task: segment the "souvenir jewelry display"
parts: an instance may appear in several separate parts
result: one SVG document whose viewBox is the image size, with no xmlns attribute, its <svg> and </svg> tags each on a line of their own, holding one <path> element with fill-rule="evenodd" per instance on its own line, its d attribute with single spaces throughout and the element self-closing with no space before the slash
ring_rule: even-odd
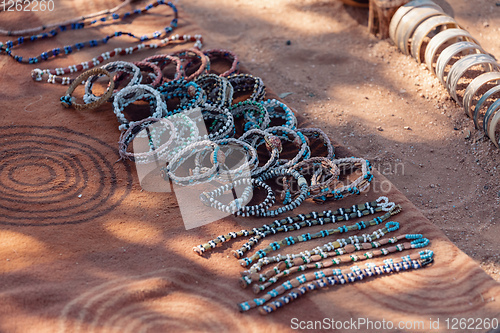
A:
<svg viewBox="0 0 500 333">
<path fill-rule="evenodd" d="M 100 68 L 95 68 L 84 73 L 83 73 L 74 80 L 71 84 L 67 90 L 65 95 L 60 98 L 61 104 L 67 108 L 72 107 L 78 110 L 91 109 L 97 108 L 108 100 L 112 96 L 114 88 L 114 82 L 112 77 L 110 73 L 104 69 Z M 71 96 L 78 85 L 79 85 L 90 77 L 92 76 L 96 76 L 99 75 L 104 75 L 108 76 L 109 80 L 109 84 L 107 89 L 105 93 L 99 98 L 89 103 L 84 104 L 80 104 L 75 102 L 75 98 Z"/>
<path fill-rule="evenodd" d="M 104 16 L 98 20 L 93 20 L 89 22 L 83 16 L 81 21 L 76 23 L 61 25 L 53 29 L 48 33 L 43 33 L 30 36 L 21 36 L 14 40 L 10 40 L 4 43 L 0 43 L 0 54 L 5 54 L 11 57 L 20 63 L 29 64 L 35 64 L 61 54 L 68 54 L 86 47 L 95 47 L 106 43 L 113 38 L 123 36 L 128 36 L 142 42 L 154 39 L 161 39 L 167 36 L 177 27 L 178 15 L 178 9 L 170 2 L 166 2 L 163 0 L 159 0 L 148 5 L 143 9 L 137 9 L 132 12 L 127 12 L 121 15 L 114 13 L 110 17 Z M 165 5 L 169 7 L 173 10 L 174 16 L 169 26 L 165 27 L 162 31 L 157 31 L 149 35 L 137 36 L 130 32 L 117 31 L 112 34 L 108 35 L 101 39 L 95 39 L 88 41 L 77 43 L 73 45 L 67 45 L 62 48 L 59 47 L 46 51 L 35 57 L 25 57 L 13 54 L 12 49 L 26 42 L 33 42 L 55 36 L 60 32 L 82 29 L 88 26 L 93 25 L 98 22 L 115 21 L 139 15 L 159 6 L 160 5 Z M 66 74 L 64 73 L 55 73 L 58 74 Z M 42 30 L 45 30 L 43 26 Z"/>
<path fill-rule="evenodd" d="M 302 214 L 292 217 L 276 220 L 269 225 L 265 224 L 261 227 L 250 230 L 242 230 L 238 232 L 230 232 L 211 240 L 204 244 L 199 245 L 193 248 L 193 251 L 202 256 L 203 253 L 235 238 L 252 236 L 246 244 L 239 250 L 233 252 L 236 258 L 240 258 L 262 239 L 269 235 L 273 235 L 277 233 L 297 230 L 304 227 L 327 223 L 334 223 L 338 221 L 347 221 L 351 219 L 377 213 L 384 211 L 389 211 L 396 205 L 392 202 L 389 202 L 389 198 L 381 196 L 375 201 L 365 203 L 346 208 L 340 208 L 334 211 L 328 210 L 321 212 L 313 212 L 306 214 Z"/>
</svg>

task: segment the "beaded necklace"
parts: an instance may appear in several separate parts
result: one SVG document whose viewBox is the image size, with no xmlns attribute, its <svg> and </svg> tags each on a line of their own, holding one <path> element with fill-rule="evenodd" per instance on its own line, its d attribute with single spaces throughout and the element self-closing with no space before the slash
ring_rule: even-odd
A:
<svg viewBox="0 0 500 333">
<path fill-rule="evenodd" d="M 323 272 L 310 273 L 314 280 L 307 284 L 302 286 L 307 280 L 303 282 L 296 280 L 287 284 L 280 286 L 273 290 L 272 294 L 264 298 L 257 298 L 253 300 L 239 304 L 240 311 L 246 311 L 256 306 L 263 305 L 258 311 L 263 315 L 271 313 L 310 291 L 335 285 L 341 285 L 363 280 L 365 278 L 390 273 L 422 268 L 433 262 L 433 252 L 430 250 L 424 250 L 405 257 L 397 261 L 390 259 L 384 260 L 382 265 L 375 265 L 371 263 L 366 264 L 366 268 L 362 269 L 356 266 L 349 269 L 341 270 L 334 269 Z M 288 293 L 276 300 L 264 305 L 268 298 L 275 297 L 288 291 Z"/>
<path fill-rule="evenodd" d="M 201 35 L 185 35 L 181 36 L 177 35 L 172 35 L 155 44 L 153 43 L 149 44 L 141 43 L 133 47 L 129 47 L 124 49 L 118 48 L 103 53 L 99 56 L 88 61 L 62 68 L 50 69 L 40 69 L 38 68 L 31 71 L 31 76 L 34 81 L 42 81 L 47 78 L 46 82 L 55 84 L 56 83 L 65 85 L 71 83 L 72 79 L 69 77 L 63 77 L 62 75 L 79 72 L 85 70 L 87 70 L 99 65 L 100 63 L 117 55 L 123 56 L 131 54 L 141 50 L 150 49 L 155 49 L 167 46 L 174 42 L 186 43 L 187 42 L 194 42 L 194 47 L 198 49 L 202 48 L 202 43 L 203 39 Z"/>
<path fill-rule="evenodd" d="M 384 256 L 398 251 L 401 252 L 405 250 L 421 248 L 427 246 L 429 242 L 428 238 L 424 238 L 419 234 L 406 234 L 367 243 L 363 243 L 349 244 L 342 248 L 336 249 L 330 252 L 325 252 L 320 255 L 305 256 L 290 260 L 286 260 L 277 264 L 277 265 L 263 273 L 259 274 L 255 273 L 244 276 L 240 279 L 240 285 L 244 288 L 253 282 L 265 282 L 262 284 L 255 284 L 252 288 L 255 294 L 263 290 L 275 283 L 281 278 L 297 272 L 302 272 L 309 269 L 317 269 L 326 268 L 343 263 L 361 261 L 384 255 Z M 411 240 L 411 242 L 407 242 L 386 248 L 380 248 L 379 250 L 369 251 L 361 255 L 351 254 L 353 255 L 343 255 L 364 249 L 377 248 L 383 245 L 390 244 L 394 244 L 402 240 Z M 332 260 L 321 261 L 329 257 L 334 257 Z"/>
<path fill-rule="evenodd" d="M 262 304 L 292 288 L 297 287 L 307 282 L 317 279 L 330 276 L 338 276 L 342 274 L 342 271 L 339 269 L 330 269 L 326 270 L 320 270 L 310 273 L 302 274 L 281 284 L 281 285 L 269 291 L 264 295 L 251 301 L 240 304 L 240 309 L 248 310 Z M 400 258 L 403 262 L 411 261 L 411 256 L 404 256 Z M 264 290 L 264 287 L 256 286 L 258 288 L 254 288 L 254 292 L 257 293 L 262 290 Z M 388 263 L 385 259 L 383 263 Z M 268 283 L 268 286 L 272 284 L 273 283 Z"/>
<path fill-rule="evenodd" d="M 347 208 L 340 208 L 334 211 L 330 210 L 326 210 L 322 212 L 313 212 L 305 214 L 298 214 L 297 216 L 274 220 L 270 225 L 265 224 L 262 226 L 248 230 L 244 229 L 238 232 L 231 232 L 217 237 L 193 248 L 193 251 L 200 255 L 209 250 L 221 245 L 223 243 L 239 237 L 244 237 L 253 236 L 239 250 L 233 251 L 233 255 L 237 258 L 241 258 L 246 251 L 250 250 L 262 239 L 269 235 L 284 232 L 296 230 L 304 227 L 327 223 L 334 223 L 338 221 L 347 221 L 351 219 L 377 213 L 383 211 L 388 211 L 396 205 L 386 197 L 382 196 L 374 201 L 360 204 Z"/>
<path fill-rule="evenodd" d="M 5 54 L 11 57 L 20 63 L 27 64 L 35 64 L 61 54 L 69 54 L 76 50 L 78 51 L 85 47 L 95 47 L 106 43 L 113 38 L 123 36 L 128 36 L 133 38 L 142 42 L 154 39 L 162 39 L 169 35 L 178 24 L 178 9 L 170 2 L 166 2 L 163 0 L 158 0 L 142 9 L 137 9 L 132 12 L 128 12 L 121 14 L 114 13 L 109 16 L 104 16 L 98 20 L 86 21 L 84 17 L 78 22 L 61 25 L 53 29 L 48 33 L 43 33 L 30 36 L 21 36 L 14 40 L 10 40 L 4 43 L 0 43 L 0 54 Z M 33 42 L 55 36 L 60 32 L 82 29 L 88 26 L 96 24 L 98 22 L 105 22 L 109 20 L 117 21 L 143 14 L 150 10 L 160 5 L 166 5 L 172 9 L 174 13 L 174 17 L 168 26 L 161 31 L 156 31 L 149 35 L 137 36 L 130 32 L 117 31 L 101 39 L 96 39 L 84 42 L 75 43 L 74 45 L 67 45 L 62 48 L 58 47 L 51 50 L 46 51 L 35 57 L 28 57 L 28 58 L 13 54 L 12 49 L 26 42 Z"/>
</svg>

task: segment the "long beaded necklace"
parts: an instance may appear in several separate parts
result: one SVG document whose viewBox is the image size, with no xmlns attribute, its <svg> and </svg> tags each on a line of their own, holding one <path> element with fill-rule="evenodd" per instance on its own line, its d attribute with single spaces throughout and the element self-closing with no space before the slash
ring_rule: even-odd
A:
<svg viewBox="0 0 500 333">
<path fill-rule="evenodd" d="M 288 284 L 277 287 L 269 297 L 257 298 L 253 300 L 239 304 L 240 311 L 246 311 L 257 306 L 262 305 L 258 312 L 264 315 L 273 312 L 291 302 L 309 291 L 336 285 L 341 285 L 362 280 L 366 278 L 384 274 L 422 268 L 433 262 L 433 252 L 430 250 L 424 250 L 405 257 L 397 261 L 390 259 L 384 260 L 384 265 L 375 265 L 371 263 L 366 264 L 366 268 L 361 269 L 357 266 L 344 270 L 340 270 L 334 269 L 322 272 L 310 273 L 307 279 L 316 279 L 305 285 L 302 285 L 308 280 L 301 282 L 297 280 Z M 288 291 L 288 293 L 277 300 L 269 302 L 268 304 L 264 305 L 268 298 L 270 298 L 278 296 Z"/>
<path fill-rule="evenodd" d="M 85 17 L 80 21 L 58 26 L 47 33 L 46 32 L 30 36 L 21 36 L 14 40 L 10 40 L 4 43 L 0 43 L 0 54 L 5 54 L 11 57 L 20 63 L 29 64 L 35 64 L 61 54 L 69 54 L 76 50 L 80 50 L 85 47 L 95 47 L 106 43 L 113 38 L 123 36 L 128 36 L 143 42 L 153 39 L 162 39 L 169 35 L 178 24 L 178 9 L 170 2 L 166 2 L 163 0 L 157 0 L 144 8 L 121 14 L 113 13 L 109 16 L 104 16 L 98 20 L 96 19 L 87 22 Z M 118 31 L 101 39 L 94 39 L 89 41 L 76 43 L 72 45 L 67 45 L 62 48 L 59 47 L 46 51 L 35 57 L 26 57 L 15 55 L 12 51 L 13 48 L 27 42 L 33 42 L 55 36 L 60 32 L 82 29 L 98 22 L 105 22 L 109 20 L 117 21 L 143 14 L 160 5 L 165 5 L 169 7 L 173 10 L 174 16 L 169 25 L 161 31 L 156 31 L 149 35 L 137 36 L 130 32 Z"/>
<path fill-rule="evenodd" d="M 387 223 L 384 227 L 377 230 L 370 234 L 364 234 L 360 236 L 356 235 L 346 238 L 327 243 L 322 246 L 318 246 L 311 251 L 305 251 L 298 254 L 289 254 L 285 256 L 279 254 L 273 257 L 262 256 L 247 270 L 240 273 L 243 277 L 260 271 L 263 266 L 274 263 L 306 256 L 307 257 L 311 257 L 311 253 L 318 254 L 323 254 L 325 252 L 330 252 L 338 248 L 344 247 L 349 244 L 353 244 L 365 242 L 371 242 L 375 239 L 379 239 L 388 233 L 393 232 L 399 229 L 399 223 L 391 221 Z M 239 261 L 242 266 L 248 266 L 247 262 L 244 259 Z"/>
<path fill-rule="evenodd" d="M 331 252 L 327 252 L 323 255 L 304 256 L 293 260 L 287 260 L 279 263 L 274 267 L 261 274 L 253 274 L 242 277 L 240 281 L 240 286 L 245 287 L 254 281 L 257 282 L 263 282 L 263 284 L 255 284 L 252 288 L 255 294 L 263 290 L 275 283 L 281 278 L 297 272 L 302 272 L 311 269 L 317 269 L 326 268 L 344 263 L 361 261 L 370 259 L 374 257 L 385 255 L 399 251 L 400 252 L 411 249 L 423 248 L 429 244 L 428 238 L 423 238 L 421 234 L 407 234 L 390 238 L 386 238 L 368 243 L 350 244 Z M 350 255 L 343 255 L 364 249 L 371 248 L 378 248 L 383 245 L 388 244 L 394 244 L 402 240 L 411 240 L 411 242 L 407 242 L 386 248 L 380 248 L 379 250 L 369 251 L 361 255 L 352 254 Z M 328 257 L 334 257 L 333 259 L 322 261 Z"/>
<path fill-rule="evenodd" d="M 296 243 L 309 241 L 313 239 L 326 237 L 335 234 L 364 229 L 368 227 L 377 225 L 388 219 L 392 216 L 398 214 L 401 210 L 401 206 L 397 205 L 394 208 L 380 217 L 376 217 L 368 222 L 361 221 L 349 226 L 344 225 L 340 227 L 321 231 L 313 234 L 309 233 L 306 233 L 299 236 L 293 236 L 287 237 L 281 240 L 270 243 L 266 248 L 258 250 L 255 254 L 249 257 L 238 260 L 241 266 L 246 267 L 257 260 L 264 257 L 268 254 L 281 248 L 293 245 Z M 393 222 L 389 222 L 387 228 L 390 231 L 393 226 L 388 226 Z"/>
<path fill-rule="evenodd" d="M 248 230 L 244 229 L 237 232 L 231 232 L 217 237 L 193 248 L 193 251 L 200 255 L 209 250 L 221 245 L 225 242 L 241 237 L 253 236 L 244 244 L 241 249 L 234 251 L 233 254 L 236 258 L 240 258 L 262 239 L 269 235 L 284 232 L 296 230 L 304 227 L 327 223 L 334 223 L 338 221 L 347 221 L 351 219 L 377 213 L 383 211 L 388 211 L 393 208 L 395 204 L 386 197 L 382 196 L 374 201 L 360 204 L 347 208 L 340 208 L 334 211 L 330 210 L 326 210 L 322 212 L 313 212 L 276 220 L 269 225 L 265 224 L 262 226 Z"/>
</svg>

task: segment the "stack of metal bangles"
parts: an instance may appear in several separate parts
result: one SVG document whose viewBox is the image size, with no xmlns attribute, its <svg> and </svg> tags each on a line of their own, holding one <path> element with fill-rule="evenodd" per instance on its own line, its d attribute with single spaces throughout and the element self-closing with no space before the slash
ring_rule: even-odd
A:
<svg viewBox="0 0 500 333">
<path fill-rule="evenodd" d="M 390 37 L 400 50 L 405 54 L 412 55 L 419 64 L 425 62 L 429 71 L 436 75 L 453 99 L 463 108 L 466 115 L 473 119 L 476 129 L 482 128 L 498 149 L 500 146 L 500 132 L 497 128 L 500 121 L 500 100 L 497 95 L 500 90 L 500 64 L 490 54 L 486 52 L 475 38 L 451 17 L 445 13 L 440 6 L 430 0 L 415 0 L 409 2 L 398 9 L 391 20 L 390 25 Z M 459 96 L 458 91 L 461 90 L 459 83 L 466 74 L 481 65 L 481 73 L 468 82 L 463 96 Z M 479 97 L 479 93 L 485 85 L 491 87 Z"/>
</svg>

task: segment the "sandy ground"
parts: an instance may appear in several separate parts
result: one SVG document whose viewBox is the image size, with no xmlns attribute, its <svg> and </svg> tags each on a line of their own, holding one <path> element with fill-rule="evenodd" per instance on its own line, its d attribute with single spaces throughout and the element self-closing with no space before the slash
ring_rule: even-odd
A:
<svg viewBox="0 0 500 333">
<path fill-rule="evenodd" d="M 435 76 L 409 56 L 405 56 L 388 40 L 379 40 L 368 33 L 368 9 L 347 7 L 339 1 L 329 0 L 251 0 L 191 0 L 177 2 L 209 35 L 204 36 L 206 48 L 227 48 L 237 53 L 252 73 L 259 76 L 291 106 L 329 134 L 335 140 L 351 148 L 354 153 L 368 159 L 416 205 L 434 223 L 443 230 L 452 241 L 475 260 L 496 280 L 500 281 L 500 244 L 497 237 L 500 233 L 500 215 L 499 152 L 482 132 L 476 131 L 472 122 L 451 98 Z M 500 57 L 500 7 L 493 1 L 481 0 L 473 1 L 457 0 L 452 2 L 436 1 L 481 43 L 487 52 Z"/>
</svg>

